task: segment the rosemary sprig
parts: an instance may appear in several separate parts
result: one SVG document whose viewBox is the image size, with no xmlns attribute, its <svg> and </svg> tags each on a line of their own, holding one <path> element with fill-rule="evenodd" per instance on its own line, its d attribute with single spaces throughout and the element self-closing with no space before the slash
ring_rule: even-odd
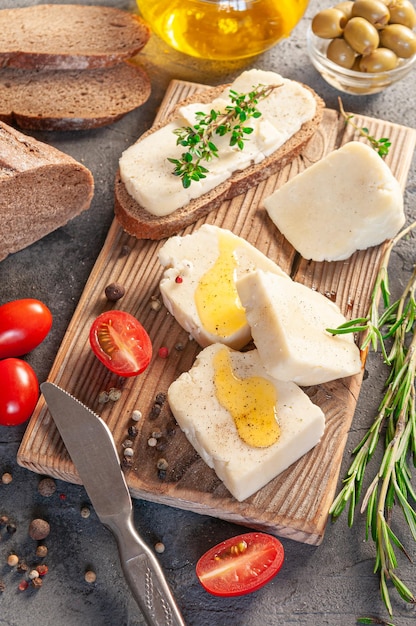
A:
<svg viewBox="0 0 416 626">
<path fill-rule="evenodd" d="M 384 137 L 377 139 L 369 133 L 369 129 L 365 127 L 360 127 L 355 124 L 352 120 L 355 116 L 353 114 L 349 114 L 345 112 L 341 98 L 338 98 L 339 105 L 340 111 L 345 120 L 346 124 L 350 124 L 354 129 L 360 133 L 360 135 L 366 138 L 374 150 L 376 150 L 381 158 L 385 158 L 387 155 L 391 146 L 391 142 L 388 138 Z"/>
<path fill-rule="evenodd" d="M 184 188 L 188 188 L 192 182 L 205 178 L 209 170 L 201 163 L 210 161 L 219 156 L 217 147 L 213 140 L 213 135 L 223 136 L 230 134 L 229 146 L 243 150 L 247 136 L 253 132 L 253 127 L 246 125 L 251 118 L 259 118 L 262 114 L 257 108 L 258 101 L 268 97 L 279 85 L 273 85 L 265 86 L 259 85 L 247 94 L 240 94 L 233 90 L 229 91 L 231 104 L 226 106 L 225 111 L 212 110 L 208 113 L 196 112 L 196 123 L 192 126 L 178 128 L 174 132 L 177 136 L 177 144 L 188 149 L 177 159 L 168 157 L 168 161 L 175 166 L 173 174 L 182 178 L 182 184 Z"/>
<path fill-rule="evenodd" d="M 381 596 L 390 616 L 393 614 L 389 589 L 391 585 L 406 602 L 416 605 L 416 597 L 395 572 L 398 566 L 396 551 L 400 551 L 408 558 L 405 548 L 392 529 L 391 521 L 395 504 L 400 507 L 414 539 L 416 540 L 416 513 L 414 506 L 416 495 L 411 483 L 411 459 L 416 466 L 416 390 L 415 386 L 416 366 L 416 266 L 399 300 L 391 304 L 388 280 L 388 264 L 393 246 L 416 227 L 416 221 L 398 234 L 387 247 L 376 280 L 367 317 L 348 322 L 338 329 L 330 330 L 334 334 L 348 332 L 364 332 L 364 338 L 361 348 L 365 350 L 370 346 L 376 351 L 380 344 L 385 363 L 390 367 L 384 395 L 372 424 L 361 441 L 352 452 L 353 459 L 343 482 L 343 487 L 329 510 L 333 519 L 338 518 L 349 502 L 348 523 L 352 527 L 356 507 L 360 499 L 365 473 L 384 429 L 384 451 L 380 466 L 365 494 L 359 512 L 366 512 L 366 540 L 371 534 L 376 550 L 374 572 L 379 574 Z M 381 296 L 384 310 L 380 316 L 378 311 Z M 388 339 L 390 348 L 385 347 Z"/>
</svg>

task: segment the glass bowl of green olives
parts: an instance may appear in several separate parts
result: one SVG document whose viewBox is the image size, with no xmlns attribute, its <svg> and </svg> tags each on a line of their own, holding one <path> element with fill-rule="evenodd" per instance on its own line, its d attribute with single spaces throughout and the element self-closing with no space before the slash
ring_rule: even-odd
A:
<svg viewBox="0 0 416 626">
<path fill-rule="evenodd" d="M 307 34 L 307 42 L 308 52 L 313 65 L 327 82 L 338 90 L 349 94 L 368 95 L 380 92 L 406 76 L 416 64 L 416 11 L 410 0 L 349 0 L 334 5 L 317 13 L 313 18 Z"/>
</svg>

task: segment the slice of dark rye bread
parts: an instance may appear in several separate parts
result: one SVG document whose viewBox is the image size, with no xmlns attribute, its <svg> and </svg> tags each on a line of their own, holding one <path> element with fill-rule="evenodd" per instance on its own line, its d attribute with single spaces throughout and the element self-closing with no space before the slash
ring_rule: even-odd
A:
<svg viewBox="0 0 416 626">
<path fill-rule="evenodd" d="M 94 180 L 90 171 L 71 157 L 56 149 L 23 134 L 0 121 L 0 260 L 26 247 L 65 224 L 90 206 L 94 191 Z"/>
<path fill-rule="evenodd" d="M 310 87 L 302 85 L 307 89 L 312 92 L 317 104 L 315 115 L 313 119 L 303 124 L 300 130 L 296 133 L 282 146 L 271 155 L 258 164 L 236 172 L 228 179 L 209 192 L 192 201 L 184 207 L 178 209 L 169 215 L 161 217 L 154 216 L 139 205 L 136 201 L 127 191 L 118 171 L 116 175 L 114 212 L 117 219 L 125 231 L 139 239 L 147 239 L 160 240 L 175 234 L 217 208 L 225 201 L 245 192 L 283 167 L 298 156 L 317 130 L 321 122 L 325 105 L 323 101 Z M 138 141 L 153 133 L 176 117 L 178 107 L 194 102 L 206 103 L 211 101 L 221 93 L 227 85 L 213 88 L 209 88 L 194 95 L 180 104 L 164 122 L 155 125 L 141 137 Z"/>
<path fill-rule="evenodd" d="M 0 120 L 18 126 L 22 129 L 68 131 L 90 129 L 113 123 L 127 113 L 140 106 L 148 99 L 151 92 L 151 85 L 147 73 L 137 64 L 130 62 L 122 62 L 114 66 L 102 69 L 82 70 L 23 70 L 7 68 L 0 69 Z"/>
<path fill-rule="evenodd" d="M 41 4 L 31 7 L 0 10 L 0 66 L 27 69 L 90 69 L 111 66 L 136 55 L 146 44 L 150 36 L 150 30 L 143 20 L 138 16 L 123 10 L 102 6 L 89 6 L 78 4 Z"/>
</svg>

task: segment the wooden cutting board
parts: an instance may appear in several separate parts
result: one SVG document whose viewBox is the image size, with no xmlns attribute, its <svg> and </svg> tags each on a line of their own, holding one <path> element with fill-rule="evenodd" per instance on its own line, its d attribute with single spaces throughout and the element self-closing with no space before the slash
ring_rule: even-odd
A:
<svg viewBox="0 0 416 626">
<path fill-rule="evenodd" d="M 199 349 L 162 305 L 158 310 L 161 270 L 157 256 L 162 242 L 136 239 L 126 234 L 114 220 L 58 352 L 48 379 L 67 390 L 100 415 L 111 429 L 121 456 L 130 425 L 137 425 L 132 467 L 123 467 L 132 496 L 212 516 L 317 546 L 323 539 L 329 509 L 334 497 L 347 435 L 352 422 L 363 375 L 335 381 L 306 390 L 311 399 L 321 407 L 326 417 L 326 430 L 320 444 L 253 496 L 239 504 L 196 453 L 176 424 L 166 402 L 161 404 L 156 401 L 178 374 L 190 368 Z M 336 111 L 326 109 L 320 129 L 300 156 L 283 170 L 244 194 L 224 203 L 220 208 L 184 232 L 192 232 L 204 221 L 229 229 L 248 240 L 275 261 L 296 280 L 318 290 L 337 303 L 348 318 L 366 315 L 382 252 L 382 246 L 357 253 L 344 262 L 318 263 L 303 260 L 273 226 L 262 207 L 262 200 L 290 178 L 344 143 L 358 138 L 351 126 L 347 126 Z M 91 352 L 88 339 L 91 322 L 103 311 L 113 307 L 104 296 L 105 287 L 112 282 L 123 283 L 127 294 L 113 306 L 136 315 L 149 332 L 154 346 L 154 356 L 148 369 L 137 378 L 121 379 L 107 371 Z M 22 440 L 17 459 L 20 465 L 36 472 L 76 483 L 80 481 L 41 396 Z M 391 138 L 392 147 L 386 161 L 404 189 L 416 141 L 416 131 L 406 127 L 356 115 L 356 123 L 369 129 L 371 135 Z M 163 120 L 176 104 L 205 86 L 181 81 L 172 81 L 155 121 Z M 100 391 L 120 388 L 122 396 L 116 401 L 100 402 Z M 162 457 L 168 461 L 168 468 L 164 477 L 158 474 L 157 461 Z M 157 356 L 161 345 L 170 348 L 167 360 Z M 144 416 L 138 423 L 132 421 L 133 410 L 140 410 Z M 155 433 L 159 436 L 157 446 L 149 447 L 148 440 Z"/>
</svg>

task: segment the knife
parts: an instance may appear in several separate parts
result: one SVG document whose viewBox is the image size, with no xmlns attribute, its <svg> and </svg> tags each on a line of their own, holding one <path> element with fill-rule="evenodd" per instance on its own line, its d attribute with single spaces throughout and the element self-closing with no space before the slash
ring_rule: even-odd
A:
<svg viewBox="0 0 416 626">
<path fill-rule="evenodd" d="M 152 626 L 186 626 L 156 557 L 134 528 L 132 503 L 112 434 L 105 422 L 96 414 L 67 392 L 53 383 L 44 381 L 40 386 L 52 416 L 96 512 L 101 522 L 112 532 L 116 539 L 123 571 L 135 599 L 148 624 Z"/>
</svg>

